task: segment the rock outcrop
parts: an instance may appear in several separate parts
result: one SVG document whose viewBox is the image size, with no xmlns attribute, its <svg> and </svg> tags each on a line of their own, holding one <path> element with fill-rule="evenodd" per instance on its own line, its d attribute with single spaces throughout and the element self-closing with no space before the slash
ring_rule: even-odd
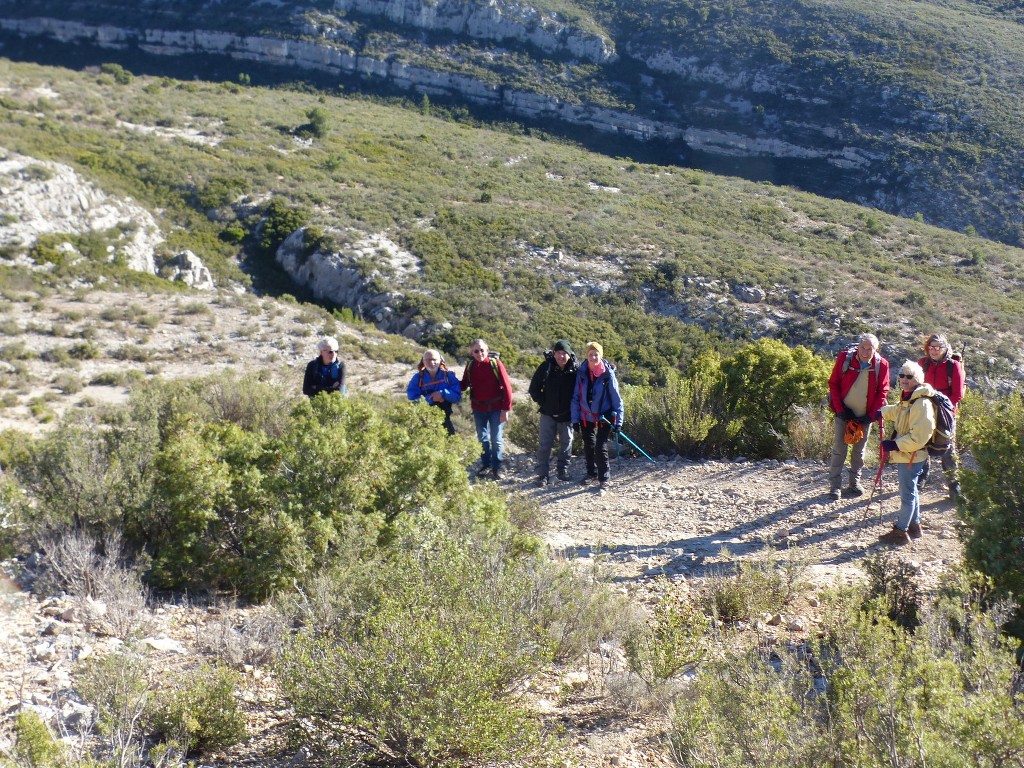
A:
<svg viewBox="0 0 1024 768">
<path fill-rule="evenodd" d="M 80 177 L 71 167 L 62 164 L 39 160 L 0 150 L 0 225 L 0 246 L 30 247 L 42 235 L 105 233 L 111 242 L 107 247 L 110 260 L 121 258 L 131 269 L 156 274 L 154 250 L 164 239 L 152 215 L 130 199 L 116 199 Z"/>
</svg>

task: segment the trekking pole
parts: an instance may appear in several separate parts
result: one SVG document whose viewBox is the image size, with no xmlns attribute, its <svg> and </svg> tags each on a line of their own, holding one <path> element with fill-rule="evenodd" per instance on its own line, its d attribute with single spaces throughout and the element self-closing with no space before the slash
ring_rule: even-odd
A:
<svg viewBox="0 0 1024 768">
<path fill-rule="evenodd" d="M 865 518 L 870 507 L 873 498 L 876 492 L 881 490 L 883 472 L 889 457 L 889 453 L 882 447 L 881 443 L 884 438 L 884 421 L 880 421 L 879 426 L 879 468 L 876 475 L 871 494 L 865 509 Z M 881 500 L 879 503 L 879 524 L 881 524 L 883 515 Z"/>
<path fill-rule="evenodd" d="M 616 434 L 621 436 L 622 438 L 652 463 L 656 463 L 656 461 L 651 457 L 624 433 L 620 431 Z M 612 423 L 606 418 L 602 416 L 601 421 L 610 424 Z"/>
</svg>

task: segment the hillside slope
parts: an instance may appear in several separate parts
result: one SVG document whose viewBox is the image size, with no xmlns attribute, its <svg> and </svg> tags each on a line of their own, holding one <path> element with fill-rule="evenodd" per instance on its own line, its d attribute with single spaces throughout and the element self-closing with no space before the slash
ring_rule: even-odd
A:
<svg viewBox="0 0 1024 768">
<path fill-rule="evenodd" d="M 715 1 L 663 0 L 511 3 L 445 0 L 340 0 L 331 3 L 153 2 L 41 0 L 30 5 L 0 0 L 0 25 L 7 54 L 53 62 L 79 60 L 83 48 L 92 48 L 94 61 L 118 56 L 130 66 L 159 67 L 154 58 L 176 57 L 175 73 L 207 78 L 214 58 L 234 59 L 244 69 L 270 64 L 322 82 L 410 91 L 549 126 L 579 138 L 608 133 L 618 138 L 618 151 L 797 187 L 962 231 L 969 229 L 1009 243 L 1024 244 L 1024 106 L 1024 48 L 1020 12 L 1013 5 L 949 0 L 944 2 L 784 0 Z"/>
<path fill-rule="evenodd" d="M 523 374 L 555 338 L 601 338 L 627 382 L 659 381 L 707 347 L 727 349 L 738 341 L 771 336 L 830 355 L 865 329 L 879 334 L 889 357 L 916 356 L 920 336 L 938 327 L 969 346 L 971 380 L 993 386 L 1024 377 L 1018 344 L 1024 312 L 1024 251 L 787 189 L 661 166 L 628 164 L 514 130 L 490 131 L 364 100 L 162 78 L 134 78 L 0 62 L 0 114 L 6 125 L 5 148 L 37 162 L 0 181 L 6 189 L 33 184 L 41 195 L 53 195 L 50 179 L 65 164 L 107 194 L 131 198 L 155 217 L 161 239 L 153 256 L 157 274 L 174 276 L 174 262 L 185 249 L 201 257 L 218 285 L 304 295 L 460 356 L 471 339 L 484 334 Z M 125 219 L 90 235 L 51 231 L 33 244 L 5 244 L 6 262 L 29 265 L 33 280 L 52 287 L 108 280 L 139 282 L 119 266 L 137 225 Z M 312 111 L 327 124 L 322 138 L 302 133 Z M 21 218 L 0 201 L 2 231 Z M 275 253 L 304 284 L 298 285 L 273 261 Z"/>
</svg>

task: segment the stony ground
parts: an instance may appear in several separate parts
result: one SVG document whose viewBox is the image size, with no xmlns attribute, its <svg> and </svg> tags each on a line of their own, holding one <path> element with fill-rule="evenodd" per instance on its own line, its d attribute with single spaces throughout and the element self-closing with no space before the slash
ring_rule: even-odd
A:
<svg viewBox="0 0 1024 768">
<path fill-rule="evenodd" d="M 893 470 L 876 496 L 830 503 L 825 499 L 825 466 L 815 462 L 713 462 L 614 460 L 611 488 L 602 495 L 576 482 L 533 488 L 532 457 L 513 451 L 501 487 L 536 498 L 546 515 L 545 536 L 557 557 L 604 563 L 615 586 L 642 606 L 666 590 L 684 590 L 722 567 L 724 547 L 733 557 L 757 557 L 768 549 L 806 564 L 806 586 L 788 614 L 770 622 L 766 617 L 749 628 L 769 643 L 800 640 L 814 630 L 816 595 L 831 585 L 862 578 L 861 561 L 877 548 L 876 537 L 889 527 L 898 503 Z M 7 301 L 0 309 L 5 350 L 20 343 L 36 357 L 4 356 L 7 398 L 0 425 L 42 431 L 63 409 L 91 407 L 127 396 L 127 387 L 88 383 L 108 371 L 138 370 L 140 376 L 176 376 L 261 366 L 297 386 L 324 318 L 301 307 L 221 295 L 204 298 L 90 293 L 67 299 L 32 297 Z M 65 597 L 30 594 L 7 575 L 0 598 L 0 747 L 8 745 L 10 720 L 20 707 L 34 707 L 73 736 L 89 724 L 89 712 L 74 701 L 72 672 L 74 663 L 117 646 L 103 608 Z M 574 766 L 668 766 L 662 734 L 665 722 L 658 705 L 636 706 L 614 701 L 613 678 L 622 672 L 621 651 L 605 648 L 579 668 L 561 670 L 534 684 L 530 700 L 552 723 L 561 725 L 572 745 Z M 245 621 L 245 612 L 231 605 L 151 605 L 140 619 L 153 665 L 188 666 L 214 650 L 224 655 L 228 636 Z M 249 717 L 253 739 L 233 752 L 210 761 L 209 765 L 303 765 L 302 757 L 284 751 L 284 718 L 272 680 L 265 669 L 238 661 L 245 679 L 240 693 Z M 932 486 L 923 494 L 924 537 L 900 553 L 915 564 L 924 585 L 931 585 L 960 557 L 955 511 L 942 488 Z M 411 369 L 407 363 L 377 363 L 364 355 L 368 345 L 384 343 L 372 333 L 338 332 L 352 365 L 350 386 L 400 394 Z M 100 350 L 96 358 L 71 362 L 61 355 L 40 359 L 39 354 L 86 338 Z M 53 382 L 61 372 L 78 377 L 83 388 L 63 396 Z"/>
</svg>

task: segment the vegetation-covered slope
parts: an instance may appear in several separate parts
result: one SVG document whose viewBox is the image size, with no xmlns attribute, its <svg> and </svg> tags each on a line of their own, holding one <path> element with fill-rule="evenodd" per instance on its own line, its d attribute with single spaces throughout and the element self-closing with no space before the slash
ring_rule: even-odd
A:
<svg viewBox="0 0 1024 768">
<path fill-rule="evenodd" d="M 394 313 L 405 323 L 422 322 L 423 340 L 460 354 L 475 335 L 484 335 L 516 365 L 527 367 L 554 338 L 601 338 L 629 381 L 658 380 L 704 347 L 728 347 L 729 340 L 772 336 L 830 353 L 864 330 L 877 331 L 891 355 L 914 355 L 920 334 L 939 327 L 968 344 L 972 374 L 1017 378 L 1023 269 L 1022 251 L 800 192 L 687 170 L 613 160 L 515 129 L 498 132 L 447 121 L 415 109 L 306 93 L 128 76 L 114 67 L 108 75 L 6 63 L 0 65 L 6 150 L 70 164 L 110 192 L 132 197 L 159 215 L 167 238 L 163 258 L 187 247 L 201 256 L 224 282 L 265 265 L 267 202 L 290 227 L 308 224 L 307 242 L 344 255 L 362 234 L 384 232 L 418 258 L 417 271 L 403 278 L 373 256 L 357 264 L 380 289 L 396 291 Z M 94 266 L 57 259 L 46 280 L 88 279 Z M 314 113 L 321 124 L 322 138 L 295 135 Z M 53 238 L 28 254 L 38 261 L 53 261 Z M 8 245 L 4 256 L 15 259 L 20 250 Z"/>
<path fill-rule="evenodd" d="M 970 229 L 1016 245 L 1024 240 L 1022 181 L 1024 44 L 1019 7 L 1012 3 L 788 0 L 784 2 L 671 0 L 540 2 L 525 6 L 501 3 L 350 0 L 343 2 L 263 4 L 174 0 L 157 3 L 47 1 L 27 5 L 1 0 L 0 21 L 32 16 L 80 22 L 94 31 L 81 38 L 62 26 L 36 49 L 9 35 L 5 44 L 24 56 L 73 57 L 71 42 L 96 42 L 131 66 L 147 51 L 186 54 L 214 51 L 181 31 L 217 30 L 241 36 L 215 52 L 244 59 L 270 61 L 296 68 L 296 75 L 341 80 L 362 73 L 373 83 L 416 89 L 457 101 L 496 104 L 581 137 L 590 126 L 621 131 L 628 137 L 619 151 L 639 155 L 632 137 L 648 135 L 659 162 L 677 162 L 790 185 L 963 231 Z M 297 70 L 312 65 L 279 42 L 304 41 L 324 49 L 322 72 Z M 210 62 L 192 55 L 185 62 L 200 79 Z M 269 40 L 263 58 L 241 40 Z M 352 66 L 328 64 L 334 56 L 349 57 Z M 601 109 L 619 115 L 610 124 Z"/>
</svg>

